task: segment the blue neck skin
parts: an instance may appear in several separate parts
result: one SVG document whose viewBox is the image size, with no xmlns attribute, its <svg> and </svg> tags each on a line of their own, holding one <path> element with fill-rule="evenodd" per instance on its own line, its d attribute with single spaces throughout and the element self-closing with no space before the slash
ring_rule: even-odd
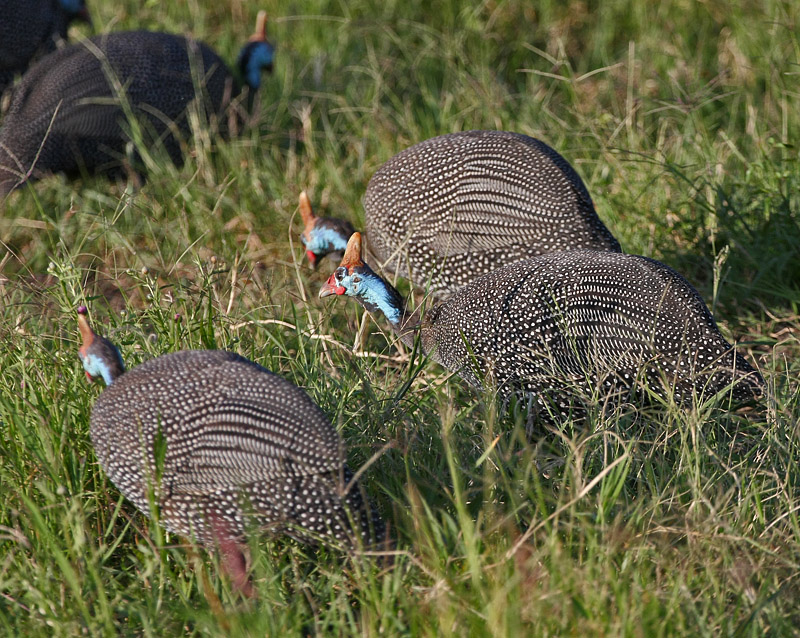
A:
<svg viewBox="0 0 800 638">
<path fill-rule="evenodd" d="M 273 48 L 268 42 L 258 42 L 247 45 L 246 49 L 249 48 L 249 54 L 242 53 L 248 55 L 243 73 L 246 84 L 254 91 L 260 87 L 262 70 L 272 68 L 274 52 Z"/>
<path fill-rule="evenodd" d="M 111 385 L 113 379 L 111 371 L 108 365 L 99 357 L 93 354 L 88 354 L 83 360 L 83 365 L 86 372 L 92 377 L 102 376 L 103 380 L 107 386 Z"/>
<path fill-rule="evenodd" d="M 323 228 L 316 228 L 310 232 L 310 240 L 304 243 L 306 248 L 316 255 L 323 256 L 331 252 L 339 251 L 343 252 L 346 248 L 348 238 L 342 237 L 342 235 L 334 229 L 322 227 Z"/>
<path fill-rule="evenodd" d="M 83 0 L 60 0 L 60 5 L 64 11 L 71 15 L 76 15 L 84 9 L 84 4 Z"/>
<path fill-rule="evenodd" d="M 353 275 L 348 276 L 349 284 L 345 286 L 347 295 L 356 297 L 365 307 L 370 312 L 380 310 L 392 324 L 399 325 L 403 315 L 402 300 L 397 292 L 392 289 L 379 277 L 373 273 L 360 273 L 361 282 L 356 284 L 352 282 Z"/>
<path fill-rule="evenodd" d="M 81 353 L 80 356 L 84 369 L 88 375 L 93 378 L 101 376 L 107 386 L 111 385 L 115 378 L 124 373 L 125 369 L 121 354 L 118 348 L 108 340 L 96 336 L 96 340 L 88 350 Z"/>
</svg>

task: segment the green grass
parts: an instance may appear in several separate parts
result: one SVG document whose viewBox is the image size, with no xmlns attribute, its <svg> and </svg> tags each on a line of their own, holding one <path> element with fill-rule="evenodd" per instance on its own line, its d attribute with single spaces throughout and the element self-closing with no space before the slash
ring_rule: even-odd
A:
<svg viewBox="0 0 800 638">
<path fill-rule="evenodd" d="M 747 636 L 800 635 L 800 108 L 800 10 L 792 2 L 706 3 L 582 2 L 312 2 L 289 4 L 268 0 L 269 32 L 278 47 L 275 74 L 266 80 L 254 128 L 236 141 L 215 143 L 199 135 L 183 168 L 162 164 L 141 189 L 91 179 L 70 183 L 55 177 L 11 196 L 0 220 L 0 635 L 110 635 Z M 353 304 L 317 300 L 318 287 L 335 264 L 325 261 L 315 274 L 301 258 L 297 194 L 307 188 L 318 210 L 363 222 L 360 200 L 374 169 L 400 149 L 436 134 L 471 128 L 500 128 L 535 135 L 559 150 L 581 173 L 603 218 L 627 251 L 657 258 L 683 272 L 714 309 L 721 328 L 763 372 L 771 394 L 761 415 L 726 414 L 710 406 L 658 415 L 598 412 L 589 427 L 567 425 L 526 442 L 522 410 L 498 414 L 490 397 L 476 396 L 436 366 L 398 351 L 382 321 L 369 321 L 362 353 L 351 352 L 363 312 Z M 173 350 L 218 347 L 238 351 L 306 389 L 337 426 L 349 446 L 349 465 L 359 467 L 381 451 L 364 473 L 364 484 L 397 536 L 399 556 L 391 567 L 367 557 L 347 557 L 280 539 L 252 539 L 256 601 L 239 600 L 220 571 L 217 559 L 162 532 L 125 502 L 97 466 L 88 435 L 90 409 L 100 389 L 87 384 L 78 359 L 75 307 L 88 301 L 98 328 L 118 343 L 129 366 Z M 90 8 L 100 30 L 142 27 L 190 31 L 233 60 L 260 7 L 250 4 L 96 2 Z"/>
</svg>

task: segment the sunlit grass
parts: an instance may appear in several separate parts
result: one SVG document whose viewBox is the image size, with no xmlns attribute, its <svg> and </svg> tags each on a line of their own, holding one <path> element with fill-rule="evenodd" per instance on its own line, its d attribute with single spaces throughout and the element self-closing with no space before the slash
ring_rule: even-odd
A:
<svg viewBox="0 0 800 638">
<path fill-rule="evenodd" d="M 800 624 L 800 497 L 798 493 L 800 398 L 800 198 L 797 9 L 790 3 L 661 3 L 611 2 L 531 3 L 313 2 L 290 7 L 284 3 L 134 3 L 92 3 L 95 25 L 104 30 L 143 27 L 189 32 L 213 44 L 231 63 L 261 7 L 270 12 L 269 32 L 277 47 L 275 75 L 266 79 L 253 129 L 231 142 L 192 141 L 184 167 L 160 166 L 141 188 L 97 179 L 49 179 L 11 195 L 0 218 L 0 630 L 7 635 L 527 635 L 560 636 L 796 635 Z M 386 324 L 369 318 L 359 353 L 352 350 L 363 316 L 356 304 L 322 303 L 315 295 L 334 263 L 309 270 L 298 242 L 297 197 L 306 188 L 319 211 L 363 223 L 360 199 L 374 170 L 400 149 L 438 133 L 477 128 L 507 129 L 538 136 L 561 152 L 584 178 L 600 215 L 628 252 L 658 258 L 686 275 L 713 308 L 721 329 L 765 375 L 770 394 L 760 412 L 730 415 L 708 404 L 692 411 L 640 415 L 598 410 L 588 425 L 538 430 L 529 441 L 522 406 L 501 413 L 490 397 L 476 395 L 440 368 L 392 345 Z M 252 539 L 251 554 L 257 601 L 241 601 L 232 591 L 213 556 L 161 531 L 120 497 L 96 463 L 88 435 L 89 413 L 100 388 L 87 383 L 78 362 L 75 307 L 89 304 L 98 329 L 118 343 L 129 367 L 169 351 L 223 347 L 245 355 L 306 389 L 343 434 L 353 468 L 368 463 L 362 482 L 395 533 L 398 555 L 392 563 L 316 550 L 283 539 Z"/>
</svg>

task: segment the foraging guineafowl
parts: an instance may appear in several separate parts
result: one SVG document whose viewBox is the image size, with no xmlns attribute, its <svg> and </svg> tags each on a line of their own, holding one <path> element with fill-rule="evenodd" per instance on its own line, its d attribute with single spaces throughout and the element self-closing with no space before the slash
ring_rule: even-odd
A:
<svg viewBox="0 0 800 638">
<path fill-rule="evenodd" d="M 219 56 L 207 45 L 179 35 L 141 31 L 111 33 L 95 37 L 52 53 L 30 69 L 14 91 L 11 105 L 0 130 L 0 196 L 30 179 L 58 171 L 71 175 L 86 173 L 122 174 L 131 127 L 141 127 L 143 141 L 149 146 L 162 141 L 173 162 L 181 163 L 182 151 L 176 132 L 185 138 L 191 131 L 186 109 L 193 103 L 198 104 L 201 116 L 211 123 L 220 118 L 220 128 L 225 129 L 224 113 L 235 93 L 233 76 Z M 261 12 L 256 32 L 240 54 L 238 64 L 242 79 L 253 91 L 259 87 L 261 71 L 272 68 L 273 48 L 264 35 L 266 15 Z"/>
<path fill-rule="evenodd" d="M 12 83 L 15 75 L 24 73 L 31 61 L 38 55 L 52 51 L 56 48 L 58 39 L 66 39 L 68 26 L 74 20 L 89 21 L 88 13 L 83 0 L 0 0 L 0 96 Z"/>
<path fill-rule="evenodd" d="M 449 295 L 479 276 L 511 263 L 550 252 L 587 249 L 619 252 L 621 247 L 596 214 L 592 200 L 580 177 L 563 157 L 541 141 L 521 134 L 499 131 L 469 131 L 439 136 L 412 146 L 389 159 L 371 178 L 364 199 L 366 230 L 369 254 L 388 272 L 408 277 L 418 286 L 442 296 Z M 312 265 L 322 254 L 344 250 L 349 236 L 332 232 L 329 220 L 304 213 L 305 226 L 302 238 Z"/>
<path fill-rule="evenodd" d="M 370 312 L 381 311 L 404 342 L 412 345 L 419 330 L 422 349 L 445 367 L 458 373 L 474 386 L 482 386 L 485 377 L 493 380 L 502 396 L 518 389 L 536 395 L 540 408 L 567 411 L 574 390 L 587 396 L 592 394 L 629 393 L 645 385 L 665 400 L 672 396 L 679 405 L 690 406 L 694 400 L 728 390 L 734 402 L 750 401 L 760 394 L 764 380 L 724 339 L 700 296 L 684 278 L 665 265 L 645 257 L 598 251 L 573 251 L 548 254 L 514 263 L 477 278 L 423 317 L 408 311 L 399 292 L 372 271 L 361 259 L 360 234 L 352 236 L 341 264 L 320 291 L 320 297 L 336 294 L 352 296 Z"/>
<path fill-rule="evenodd" d="M 98 398 L 91 413 L 91 439 L 101 466 L 122 493 L 149 517 L 153 505 L 158 507 L 161 523 L 171 531 L 207 545 L 218 544 L 239 587 L 248 588 L 237 545 L 246 531 L 254 526 L 284 531 L 305 542 L 317 536 L 329 536 L 347 544 L 368 543 L 380 533 L 381 522 L 370 511 L 343 460 L 342 442 L 322 411 L 299 388 L 237 354 L 223 351 L 185 351 L 161 356 L 126 372 L 118 348 L 90 328 L 85 307 L 80 307 L 78 321 L 83 343 L 78 352 L 88 377 L 102 377 L 108 386 Z"/>
</svg>

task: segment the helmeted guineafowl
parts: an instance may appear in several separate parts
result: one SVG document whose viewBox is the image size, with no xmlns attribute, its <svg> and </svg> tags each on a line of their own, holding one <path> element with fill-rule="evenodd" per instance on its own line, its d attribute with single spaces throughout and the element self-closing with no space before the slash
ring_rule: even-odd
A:
<svg viewBox="0 0 800 638">
<path fill-rule="evenodd" d="M 645 385 L 662 398 L 673 397 L 681 406 L 726 390 L 735 402 L 746 402 L 759 396 L 764 380 L 721 335 L 709 311 L 695 289 L 673 269 L 646 257 L 599 251 L 573 251 L 553 253 L 517 262 L 476 278 L 422 318 L 407 310 L 399 292 L 373 272 L 361 257 L 360 234 L 352 236 L 341 264 L 320 291 L 320 297 L 336 294 L 352 296 L 371 312 L 381 310 L 404 342 L 411 345 L 418 330 L 422 348 L 445 367 L 458 373 L 475 387 L 490 377 L 503 395 L 519 390 L 535 394 L 542 408 L 568 409 L 571 394 L 635 394 Z"/>
<path fill-rule="evenodd" d="M 343 444 L 321 409 L 299 388 L 245 358 L 227 351 L 183 351 L 158 357 L 126 372 L 119 351 L 109 340 L 94 333 L 88 321 L 86 307 L 80 307 L 78 321 L 83 343 L 78 352 L 88 377 L 102 377 L 107 385 L 97 400 L 91 414 L 90 437 L 101 466 L 120 491 L 149 517 L 153 504 L 160 510 L 160 522 L 169 530 L 208 545 L 218 544 L 232 564 L 232 575 L 245 585 L 234 548 L 247 530 L 256 527 L 285 532 L 303 541 L 314 541 L 321 537 L 332 537 L 348 545 L 370 542 L 381 533 L 381 521 L 373 514 L 343 460 Z"/>
<path fill-rule="evenodd" d="M 371 178 L 363 201 L 369 254 L 386 271 L 410 278 L 416 285 L 445 297 L 479 276 L 505 265 L 542 254 L 559 251 L 589 249 L 619 252 L 621 247 L 596 214 L 592 200 L 580 177 L 564 158 L 543 142 L 525 135 L 500 131 L 470 131 L 437 136 L 404 150 L 383 164 Z M 312 262 L 327 252 L 344 250 L 349 236 L 331 233 L 329 220 L 304 215 L 305 227 L 302 238 Z"/>
<path fill-rule="evenodd" d="M 28 71 L 13 93 L 11 105 L 0 130 L 0 196 L 27 180 L 51 173 L 62 172 L 67 174 L 94 173 L 119 174 L 125 161 L 132 116 L 141 129 L 143 141 L 150 146 L 160 139 L 174 163 L 182 161 L 181 143 L 174 134 L 185 137 L 191 132 L 186 109 L 194 103 L 206 121 L 220 120 L 221 130 L 226 128 L 225 111 L 236 91 L 232 74 L 220 57 L 206 44 L 175 34 L 141 31 L 112 33 L 94 37 L 50 54 Z M 253 91 L 259 87 L 261 71 L 272 68 L 273 48 L 264 35 L 266 15 L 261 12 L 256 32 L 240 54 L 238 64 L 242 79 Z"/>
<path fill-rule="evenodd" d="M 13 81 L 15 75 L 24 73 L 31 61 L 37 56 L 55 50 L 58 39 L 66 39 L 68 26 L 74 20 L 90 21 L 84 0 L 0 0 L 0 96 Z"/>
<path fill-rule="evenodd" d="M 349 239 L 355 231 L 353 225 L 348 221 L 340 218 L 330 217 L 319 217 L 315 215 L 307 194 L 304 190 L 299 197 L 299 208 L 304 226 L 301 238 L 307 256 L 312 266 L 316 268 L 319 259 L 329 254 L 336 259 L 341 259 Z"/>
</svg>

